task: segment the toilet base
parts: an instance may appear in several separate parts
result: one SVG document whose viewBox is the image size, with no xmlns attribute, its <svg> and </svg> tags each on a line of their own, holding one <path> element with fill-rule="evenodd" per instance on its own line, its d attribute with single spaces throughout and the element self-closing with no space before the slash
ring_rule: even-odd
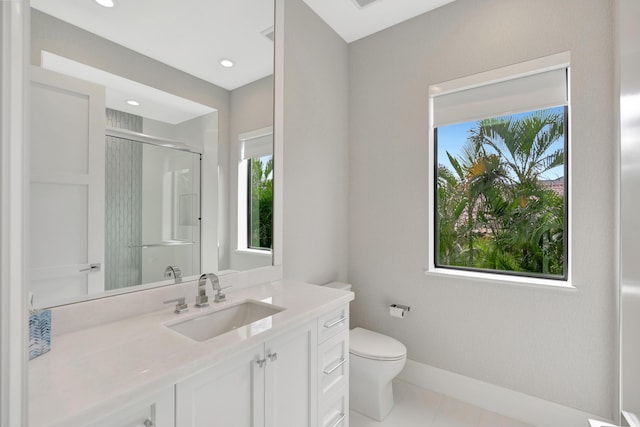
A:
<svg viewBox="0 0 640 427">
<path fill-rule="evenodd" d="M 365 396 L 357 396 L 350 392 L 349 395 L 349 408 L 376 421 L 381 421 L 387 417 L 393 408 L 394 403 L 393 398 L 393 385 L 390 383 L 381 389 L 379 393 L 371 393 L 371 395 Z"/>
<path fill-rule="evenodd" d="M 358 391 L 354 392 L 353 386 L 350 390 L 349 403 L 351 409 L 377 421 L 382 421 L 391 411 L 394 405 L 393 391 L 392 382 L 390 381 L 381 387 L 373 383 L 369 384 L 359 384 Z"/>
<path fill-rule="evenodd" d="M 392 380 L 401 372 L 406 362 L 406 347 L 399 342 L 389 337 L 361 328 L 356 328 L 351 331 L 349 378 L 350 378 L 350 408 L 374 420 L 381 421 L 388 415 L 394 405 Z M 366 353 L 356 353 L 366 351 L 362 349 L 368 349 Z"/>
</svg>

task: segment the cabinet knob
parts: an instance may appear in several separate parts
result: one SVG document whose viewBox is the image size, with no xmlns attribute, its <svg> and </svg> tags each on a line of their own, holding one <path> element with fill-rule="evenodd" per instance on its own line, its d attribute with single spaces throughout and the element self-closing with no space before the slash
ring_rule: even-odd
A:
<svg viewBox="0 0 640 427">
<path fill-rule="evenodd" d="M 256 362 L 260 368 L 264 367 L 266 363 L 266 359 L 259 359 L 261 360 L 256 360 Z"/>
<path fill-rule="evenodd" d="M 148 419 L 144 421 L 144 427 L 153 427 L 154 425 L 154 423 L 150 420 Z"/>
<path fill-rule="evenodd" d="M 277 353 L 271 353 L 267 355 L 267 356 L 271 362 L 273 362 L 277 360 Z"/>
</svg>

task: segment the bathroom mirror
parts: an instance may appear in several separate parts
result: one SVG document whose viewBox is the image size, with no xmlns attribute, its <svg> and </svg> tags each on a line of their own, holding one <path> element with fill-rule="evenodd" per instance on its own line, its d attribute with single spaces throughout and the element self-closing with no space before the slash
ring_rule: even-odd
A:
<svg viewBox="0 0 640 427">
<path fill-rule="evenodd" d="M 114 238 L 108 224 L 91 232 L 90 225 L 98 216 L 118 216 L 117 209 L 106 211 L 105 201 L 90 202 L 93 192 L 86 189 L 64 199 L 50 196 L 45 186 L 35 193 L 42 225 L 31 241 L 38 252 L 35 279 L 40 283 L 32 286 L 36 307 L 44 307 L 174 283 L 173 271 L 165 278 L 166 267 L 180 267 L 185 281 L 203 272 L 229 274 L 273 265 L 272 240 L 258 237 L 271 230 L 273 206 L 267 190 L 273 186 L 273 74 L 274 0 L 212 0 L 191 4 L 187 9 L 180 0 L 162 2 L 139 0 L 132 2 L 117 1 L 108 9 L 91 0 L 31 0 L 31 64 L 105 88 L 105 106 L 113 115 L 102 112 L 103 139 L 114 138 L 105 134 L 109 128 L 132 134 L 117 137 L 134 141 L 145 152 L 160 151 L 146 156 L 154 159 L 151 164 L 164 165 L 158 176 L 162 182 L 148 191 L 168 191 L 175 204 L 144 210 L 140 224 L 165 223 L 151 240 L 129 241 L 127 246 L 154 268 L 145 272 L 127 259 L 121 260 L 114 271 L 140 278 L 140 284 L 133 279 L 123 288 L 119 278 L 106 286 L 105 271 L 114 270 L 104 245 Z M 67 142 L 58 146 L 57 140 L 67 140 L 50 133 L 43 136 L 43 149 L 32 150 L 33 160 L 50 173 L 51 159 L 78 151 Z M 64 136 L 64 126 L 73 127 L 75 133 L 90 132 L 71 125 L 66 111 L 56 116 L 61 104 L 37 102 L 40 117 L 47 117 Z M 77 243 L 78 251 L 57 250 L 57 254 L 44 253 L 43 238 L 55 242 L 52 248 L 64 248 Z M 70 223 L 87 230 L 86 243 L 80 242 L 77 234 L 63 232 Z M 202 156 L 191 168 L 183 164 L 194 160 L 172 160 L 177 146 L 181 155 Z M 197 168 L 201 173 L 199 193 L 192 187 L 195 175 L 189 175 Z M 72 281 L 63 273 L 71 267 L 76 277 Z M 67 202 L 71 215 L 57 208 Z M 174 254 L 187 248 L 191 258 Z M 55 269 L 54 280 L 41 272 Z M 138 107 L 125 102 L 136 101 L 136 97 L 143 98 Z M 232 61 L 234 67 L 226 68 L 220 60 Z M 70 281 L 74 283 L 72 293 L 64 290 Z M 73 207 L 86 202 L 87 211 Z M 87 254 L 97 247 L 97 258 Z M 73 252 L 71 262 L 62 256 Z M 32 181 L 40 179 L 39 172 L 32 176 Z M 132 129 L 131 122 L 142 122 Z M 162 215 L 163 209 L 173 215 Z"/>
</svg>

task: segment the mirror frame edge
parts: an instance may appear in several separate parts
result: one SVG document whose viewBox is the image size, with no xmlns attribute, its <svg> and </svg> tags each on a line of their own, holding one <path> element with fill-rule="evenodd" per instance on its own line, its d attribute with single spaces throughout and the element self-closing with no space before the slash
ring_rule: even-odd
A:
<svg viewBox="0 0 640 427">
<path fill-rule="evenodd" d="M 28 213 L 29 181 L 28 113 L 29 63 L 29 0 L 1 2 L 0 17 L 2 32 L 0 47 L 2 78 L 2 95 L 3 105 L 0 109 L 0 118 L 3 128 L 0 138 L 0 156 L 3 164 L 0 177 L 2 186 L 0 190 L 2 217 L 2 241 L 0 245 L 0 265 L 2 272 L 0 279 L 0 353 L 0 406 L 3 410 L 3 415 L 0 419 L 0 427 L 8 427 L 27 424 L 27 362 L 28 284 L 29 280 L 28 263 L 28 231 L 25 220 Z"/>
<path fill-rule="evenodd" d="M 273 124 L 274 134 L 273 138 L 274 166 L 273 224 L 273 252 L 272 267 L 280 270 L 280 279 L 282 279 L 283 251 L 283 192 L 284 162 L 284 49 L 284 18 L 285 0 L 274 0 L 274 105 Z"/>
</svg>

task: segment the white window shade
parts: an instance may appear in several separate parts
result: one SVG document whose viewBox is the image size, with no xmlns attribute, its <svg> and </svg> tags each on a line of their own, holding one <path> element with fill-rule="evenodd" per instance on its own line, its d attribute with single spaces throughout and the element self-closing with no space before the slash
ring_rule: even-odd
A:
<svg viewBox="0 0 640 427">
<path fill-rule="evenodd" d="M 258 158 L 274 154 L 273 153 L 273 134 L 267 134 L 265 135 L 259 136 L 242 140 L 241 155 L 241 160 L 246 160 L 252 158 Z"/>
<path fill-rule="evenodd" d="M 554 107 L 568 104 L 567 77 L 567 68 L 561 68 L 504 81 L 433 96 L 433 123 L 434 127 L 483 119 Z"/>
</svg>

